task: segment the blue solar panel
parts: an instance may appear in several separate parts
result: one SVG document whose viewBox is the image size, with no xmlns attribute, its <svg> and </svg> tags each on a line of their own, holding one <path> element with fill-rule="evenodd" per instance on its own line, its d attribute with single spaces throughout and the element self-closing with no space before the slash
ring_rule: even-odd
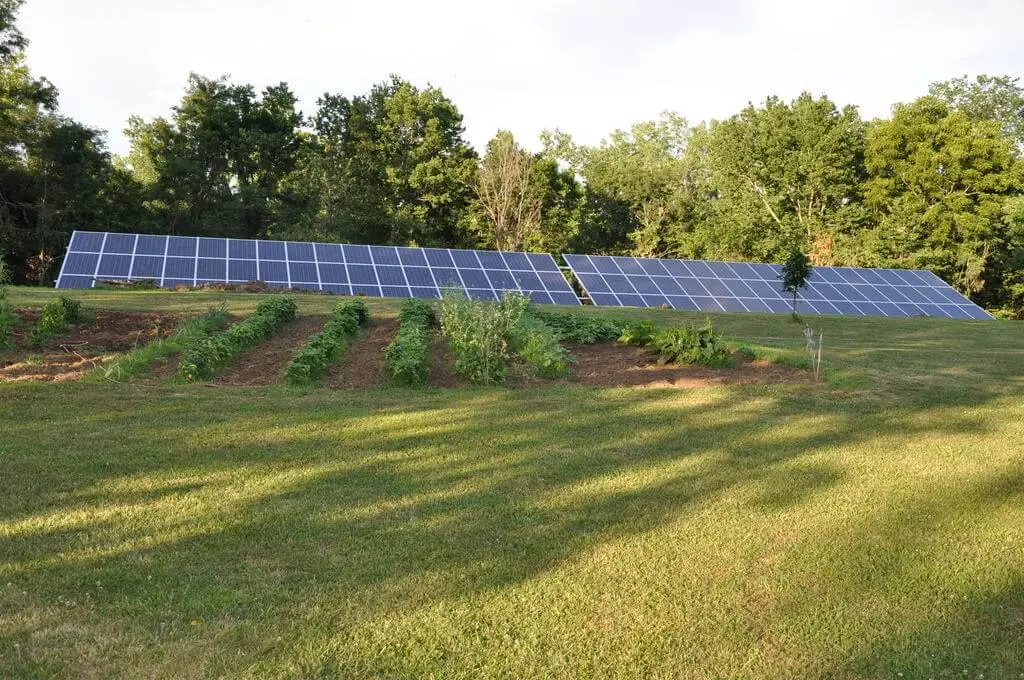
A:
<svg viewBox="0 0 1024 680">
<path fill-rule="evenodd" d="M 472 298 L 496 300 L 507 291 L 522 292 L 539 303 L 578 305 L 579 300 L 550 254 L 412 248 L 340 244 L 246 240 L 222 238 L 124 234 L 74 231 L 57 284 L 58 288 L 88 288 L 103 280 L 150 279 L 165 287 L 192 286 L 205 283 L 263 281 L 274 287 L 329 291 L 339 294 L 437 299 L 448 286 L 466 291 Z"/>
<path fill-rule="evenodd" d="M 563 257 L 595 305 L 610 306 L 659 307 L 667 304 L 676 309 L 711 311 L 789 313 L 792 309 L 791 297 L 781 286 L 779 265 L 706 261 L 575 255 L 567 254 Z M 818 267 L 813 269 L 807 286 L 798 293 L 797 312 L 818 314 L 898 317 L 919 316 L 980 319 L 992 318 L 985 311 L 957 292 L 931 272 L 911 270 Z"/>
</svg>

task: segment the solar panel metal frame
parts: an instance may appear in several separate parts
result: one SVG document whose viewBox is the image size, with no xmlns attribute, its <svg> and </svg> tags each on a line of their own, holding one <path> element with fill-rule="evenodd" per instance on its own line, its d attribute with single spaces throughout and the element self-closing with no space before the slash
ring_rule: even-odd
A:
<svg viewBox="0 0 1024 680">
<path fill-rule="evenodd" d="M 712 312 L 757 312 L 788 313 L 792 312 L 792 295 L 783 290 L 779 277 L 781 265 L 734 262 L 563 254 L 566 262 L 593 303 L 602 306 L 657 307 L 668 305 L 675 309 Z M 832 267 L 814 267 L 805 289 L 799 290 L 797 312 L 824 315 L 846 315 L 892 317 L 922 316 L 965 319 L 992 319 L 991 315 L 955 290 L 932 272 L 921 270 Z"/>
<path fill-rule="evenodd" d="M 101 280 L 155 280 L 160 287 L 197 286 L 208 283 L 244 283 L 263 280 L 270 287 L 327 291 L 345 295 L 437 299 L 445 288 L 458 288 L 474 299 L 497 300 L 506 292 L 522 292 L 540 304 L 581 305 L 551 254 L 306 242 L 74 231 L 56 283 L 57 288 L 93 288 Z"/>
</svg>

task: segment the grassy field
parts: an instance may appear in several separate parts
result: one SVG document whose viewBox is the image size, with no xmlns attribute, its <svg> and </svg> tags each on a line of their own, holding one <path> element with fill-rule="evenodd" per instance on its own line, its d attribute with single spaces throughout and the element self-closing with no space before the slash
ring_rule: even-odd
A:
<svg viewBox="0 0 1024 680">
<path fill-rule="evenodd" d="M 583 388 L 347 391 L 185 386 L 0 384 L 0 677 L 346 677 L 1018 678 L 1024 673 L 1024 323 L 811 318 L 824 331 L 827 386 L 721 386 L 688 391 Z M 259 295 L 90 291 L 79 294 L 91 307 L 196 311 L 226 299 L 234 311 L 250 311 Z M 711 319 L 730 338 L 775 348 L 785 358 L 801 355 L 802 329 L 783 316 L 717 315 Z M 54 291 L 12 289 L 15 305 L 37 305 Z M 638 309 L 628 313 L 670 323 L 704 316 Z M 337 299 L 303 295 L 302 313 L 326 312 Z M 394 315 L 397 303 L 373 300 L 372 314 Z"/>
</svg>

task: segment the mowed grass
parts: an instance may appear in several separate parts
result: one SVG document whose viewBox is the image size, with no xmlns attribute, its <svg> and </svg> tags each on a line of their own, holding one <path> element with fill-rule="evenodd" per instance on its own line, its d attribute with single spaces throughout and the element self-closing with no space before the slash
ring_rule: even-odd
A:
<svg viewBox="0 0 1024 680">
<path fill-rule="evenodd" d="M 809 318 L 825 335 L 824 361 L 832 382 L 818 386 L 732 386 L 686 391 L 579 388 L 349 391 L 118 385 L 0 385 L 0 675 L 14 677 L 546 677 L 815 678 L 1020 677 L 1024 670 L 1024 329 L 1021 323 Z M 802 329 L 783 316 L 719 315 L 711 319 L 731 339 L 754 343 L 791 361 L 801 356 Z M 226 298 L 235 312 L 251 309 L 259 295 L 89 292 L 82 295 L 87 306 L 195 311 Z M 704 317 L 652 310 L 627 312 L 669 324 Z M 326 312 L 337 299 L 302 295 L 303 313 Z M 35 305 L 54 291 L 13 290 L 15 305 Z M 372 314 L 393 315 L 397 303 L 370 300 Z"/>
</svg>

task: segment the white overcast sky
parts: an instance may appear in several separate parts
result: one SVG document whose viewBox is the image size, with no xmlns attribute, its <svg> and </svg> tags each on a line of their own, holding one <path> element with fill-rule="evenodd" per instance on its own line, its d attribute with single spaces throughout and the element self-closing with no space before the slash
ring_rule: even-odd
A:
<svg viewBox="0 0 1024 680">
<path fill-rule="evenodd" d="M 463 112 L 468 139 L 480 149 L 499 127 L 510 129 L 527 146 L 538 148 L 537 134 L 545 128 L 561 127 L 583 142 L 594 143 L 613 130 L 673 109 L 692 122 L 726 117 L 772 93 L 789 99 L 806 90 L 859 106 L 865 118 L 887 115 L 891 104 L 924 94 L 930 81 L 977 73 L 1024 75 L 1024 0 L 678 0 L 518 0 L 496 3 L 480 0 L 359 0 L 27 0 L 19 23 L 31 42 L 28 54 L 33 73 L 50 78 L 60 89 L 62 111 L 89 125 L 109 130 L 112 151 L 127 151 L 122 131 L 129 115 L 163 116 L 180 100 L 189 71 L 263 86 L 285 80 L 299 96 L 305 113 L 313 110 L 317 96 L 326 91 L 355 96 L 394 72 L 418 85 L 439 85 Z"/>
</svg>

